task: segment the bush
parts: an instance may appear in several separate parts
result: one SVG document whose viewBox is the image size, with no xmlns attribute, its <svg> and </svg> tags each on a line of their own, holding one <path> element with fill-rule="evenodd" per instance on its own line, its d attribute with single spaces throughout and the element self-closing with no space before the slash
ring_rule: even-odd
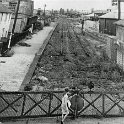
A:
<svg viewBox="0 0 124 124">
<path fill-rule="evenodd" d="M 41 22 L 37 21 L 34 26 L 34 30 L 38 29 L 39 30 L 43 30 L 43 24 Z"/>
</svg>

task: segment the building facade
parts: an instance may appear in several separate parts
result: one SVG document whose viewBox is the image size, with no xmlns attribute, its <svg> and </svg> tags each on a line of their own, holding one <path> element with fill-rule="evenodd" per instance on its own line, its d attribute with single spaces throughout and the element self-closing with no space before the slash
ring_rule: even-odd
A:
<svg viewBox="0 0 124 124">
<path fill-rule="evenodd" d="M 20 4 L 19 11 L 18 13 L 28 15 L 32 15 L 33 14 L 34 2 L 31 0 L 20 0 Z M 15 12 L 16 10 L 17 5 L 18 1 L 19 0 L 1 0 L 3 5 L 4 5 L 10 9 L 11 11 Z"/>
<path fill-rule="evenodd" d="M 28 18 L 32 16 L 33 15 L 34 3 L 32 0 L 21 0 L 20 2 L 18 14 L 17 20 L 15 28 L 14 33 L 21 33 L 25 27 L 27 23 Z M 17 6 L 18 0 L 2 0 L 2 4 L 9 8 L 13 13 L 10 26 L 9 31 L 10 32 L 12 32 L 13 25 L 15 17 L 15 14 Z"/>
<path fill-rule="evenodd" d="M 0 3 L 0 40 L 2 36 L 3 37 L 7 37 L 8 35 L 9 28 L 11 20 L 12 14 L 12 12 L 8 9 L 6 9 L 8 8 Z"/>
<path fill-rule="evenodd" d="M 120 41 L 124 43 L 124 20 L 120 20 L 120 21 L 115 22 L 116 26 L 116 36 Z"/>
</svg>

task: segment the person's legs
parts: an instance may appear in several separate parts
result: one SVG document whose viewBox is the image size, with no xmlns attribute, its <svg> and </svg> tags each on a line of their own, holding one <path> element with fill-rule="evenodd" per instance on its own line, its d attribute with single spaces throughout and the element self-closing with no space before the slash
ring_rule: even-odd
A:
<svg viewBox="0 0 124 124">
<path fill-rule="evenodd" d="M 70 113 L 68 113 L 64 115 L 62 119 L 62 122 L 64 122 L 64 121 L 68 115 Z"/>
<path fill-rule="evenodd" d="M 61 124 L 63 124 L 64 114 L 62 114 L 62 119 Z"/>
<path fill-rule="evenodd" d="M 62 114 L 62 121 L 64 117 L 64 114 Z"/>
</svg>

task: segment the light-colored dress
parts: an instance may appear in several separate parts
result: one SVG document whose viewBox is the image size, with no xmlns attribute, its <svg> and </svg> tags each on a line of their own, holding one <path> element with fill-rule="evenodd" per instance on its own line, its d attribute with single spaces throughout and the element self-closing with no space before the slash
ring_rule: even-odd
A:
<svg viewBox="0 0 124 124">
<path fill-rule="evenodd" d="M 62 105 L 61 106 L 62 110 L 62 114 L 69 114 L 69 109 L 71 105 L 70 100 L 69 102 L 69 98 L 67 94 L 67 93 L 63 96 L 62 101 Z"/>
</svg>

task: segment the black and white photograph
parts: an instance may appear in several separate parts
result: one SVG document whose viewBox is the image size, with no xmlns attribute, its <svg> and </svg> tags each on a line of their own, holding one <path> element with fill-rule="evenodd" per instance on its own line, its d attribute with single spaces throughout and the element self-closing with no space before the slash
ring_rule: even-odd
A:
<svg viewBox="0 0 124 124">
<path fill-rule="evenodd" d="M 0 124 L 124 124 L 124 0 L 0 0 Z"/>
</svg>

